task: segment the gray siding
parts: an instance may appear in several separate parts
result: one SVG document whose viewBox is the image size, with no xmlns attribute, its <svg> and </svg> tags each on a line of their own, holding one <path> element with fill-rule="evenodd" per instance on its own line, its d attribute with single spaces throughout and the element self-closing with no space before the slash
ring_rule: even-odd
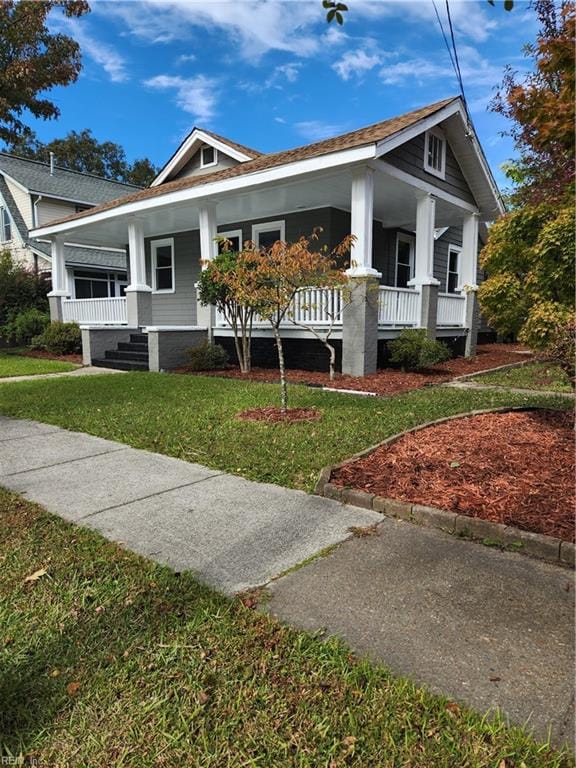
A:
<svg viewBox="0 0 576 768">
<path fill-rule="evenodd" d="M 450 245 L 462 246 L 462 231 L 461 227 L 450 227 L 439 239 L 435 241 L 434 252 L 434 276 L 440 283 L 439 289 L 441 293 L 446 291 L 448 260 L 448 250 Z"/>
<path fill-rule="evenodd" d="M 384 156 L 383 160 L 408 173 L 466 201 L 471 204 L 475 203 L 473 196 L 456 159 L 449 145 L 447 145 L 446 158 L 446 171 L 444 180 L 424 170 L 424 157 L 425 137 L 424 133 L 393 150 Z"/>
<path fill-rule="evenodd" d="M 243 242 L 252 239 L 252 225 L 272 221 L 285 220 L 285 237 L 288 242 L 294 242 L 302 236 L 309 236 L 315 228 L 323 228 L 316 243 L 318 248 L 325 244 L 331 247 L 335 246 L 339 240 L 334 243 L 331 235 L 332 221 L 332 208 L 323 208 L 282 215 L 269 216 L 248 221 L 223 224 L 218 226 L 218 231 L 223 232 L 241 229 Z"/>
<path fill-rule="evenodd" d="M 204 168 L 200 168 L 200 149 L 192 157 L 182 168 L 178 173 L 170 177 L 170 180 L 186 177 L 204 175 L 232 167 L 238 164 L 238 161 L 218 151 L 218 160 L 217 164 Z"/>
<path fill-rule="evenodd" d="M 196 325 L 196 290 L 194 286 L 199 277 L 200 269 L 200 246 L 198 229 L 188 232 L 163 235 L 152 238 L 146 240 L 147 283 L 151 286 L 151 257 L 150 244 L 151 240 L 160 239 L 164 237 L 174 237 L 174 259 L 175 293 L 152 293 L 152 302 L 153 324 L 158 325 Z"/>
</svg>

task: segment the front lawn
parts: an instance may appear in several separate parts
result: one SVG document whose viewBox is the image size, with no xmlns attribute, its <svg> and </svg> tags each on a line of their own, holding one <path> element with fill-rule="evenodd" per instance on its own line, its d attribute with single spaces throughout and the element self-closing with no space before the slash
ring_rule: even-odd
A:
<svg viewBox="0 0 576 768">
<path fill-rule="evenodd" d="M 476 376 L 470 381 L 498 386 L 559 392 L 574 392 L 568 376 L 558 365 L 550 363 L 533 363 L 520 367 Z"/>
<path fill-rule="evenodd" d="M 287 425 L 239 420 L 236 415 L 240 411 L 278 404 L 278 386 L 210 377 L 173 375 L 135 372 L 122 375 L 70 378 L 0 385 L 0 412 L 14 417 L 35 419 L 100 436 L 234 473 L 251 479 L 311 490 L 322 467 L 335 463 L 398 432 L 430 420 L 475 409 L 507 405 L 545 404 L 549 407 L 570 408 L 565 398 L 552 398 L 540 395 L 522 395 L 496 390 L 473 391 L 448 388 L 426 388 L 387 399 L 324 392 L 301 386 L 290 387 L 290 406 L 322 409 L 322 418 L 318 421 Z"/>
<path fill-rule="evenodd" d="M 189 573 L 178 574 L 124 550 L 88 530 L 76 528 L 0 488 L 0 753 L 6 759 L 28 758 L 46 766 L 74 766 L 238 768 L 242 766 L 317 768 L 321 767 L 410 766 L 414 768 L 570 768 L 573 759 L 536 744 L 519 729 L 507 729 L 498 717 L 488 720 L 365 661 L 358 660 L 339 642 L 292 630 L 197 583 Z"/>
<path fill-rule="evenodd" d="M 9 377 L 31 375 L 66 372 L 75 369 L 77 366 L 67 362 L 56 360 L 26 356 L 7 351 L 0 351 L 0 378 Z"/>
</svg>

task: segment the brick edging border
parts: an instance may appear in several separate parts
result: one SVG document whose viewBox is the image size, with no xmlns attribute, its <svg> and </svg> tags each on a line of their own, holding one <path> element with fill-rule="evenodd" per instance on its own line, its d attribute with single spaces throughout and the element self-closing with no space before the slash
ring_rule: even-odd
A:
<svg viewBox="0 0 576 768">
<path fill-rule="evenodd" d="M 575 545 L 558 538 L 522 530 L 514 526 L 509 526 L 432 507 L 386 498 L 355 489 L 338 487 L 330 481 L 333 471 L 368 455 L 383 446 L 393 444 L 406 435 L 452 420 L 489 413 L 502 413 L 516 411 L 544 410 L 536 406 L 517 406 L 478 410 L 446 417 L 422 424 L 397 434 L 352 456 L 344 461 L 322 469 L 314 491 L 318 495 L 378 512 L 384 515 L 438 529 L 448 533 L 502 546 L 549 562 L 574 568 L 575 562 Z"/>
</svg>

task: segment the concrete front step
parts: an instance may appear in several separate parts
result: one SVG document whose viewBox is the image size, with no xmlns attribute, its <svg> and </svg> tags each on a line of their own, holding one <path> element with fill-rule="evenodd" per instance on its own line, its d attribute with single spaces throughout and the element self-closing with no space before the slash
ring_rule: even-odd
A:
<svg viewBox="0 0 576 768">
<path fill-rule="evenodd" d="M 130 343 L 144 344 L 148 345 L 148 338 L 147 334 L 137 333 L 133 333 L 135 334 L 130 334 Z"/>
<path fill-rule="evenodd" d="M 149 370 L 148 362 L 146 361 L 129 360 L 114 358 L 107 358 L 103 359 L 93 359 L 91 365 L 98 367 L 130 371 L 137 370 L 141 370 L 145 371 Z"/>
<path fill-rule="evenodd" d="M 115 360 L 124 360 L 148 363 L 148 351 L 118 350 L 107 350 L 105 353 L 105 358 Z"/>
<path fill-rule="evenodd" d="M 128 342 L 119 342 L 117 346 L 119 350 L 126 351 L 142 352 L 147 353 L 148 351 L 148 343 Z"/>
</svg>

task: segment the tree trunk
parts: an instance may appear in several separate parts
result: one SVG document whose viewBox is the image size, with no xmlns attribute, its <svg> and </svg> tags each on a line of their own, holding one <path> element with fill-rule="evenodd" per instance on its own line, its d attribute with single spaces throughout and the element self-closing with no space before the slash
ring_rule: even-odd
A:
<svg viewBox="0 0 576 768">
<path fill-rule="evenodd" d="M 281 412 L 285 414 L 287 407 L 287 388 L 285 364 L 282 341 L 278 326 L 274 325 L 273 328 L 277 347 L 279 364 L 280 376 L 281 398 Z"/>
<path fill-rule="evenodd" d="M 330 381 L 334 381 L 335 377 L 335 371 L 336 351 L 334 347 L 325 340 L 323 343 L 328 350 L 329 354 L 329 377 Z"/>
</svg>

